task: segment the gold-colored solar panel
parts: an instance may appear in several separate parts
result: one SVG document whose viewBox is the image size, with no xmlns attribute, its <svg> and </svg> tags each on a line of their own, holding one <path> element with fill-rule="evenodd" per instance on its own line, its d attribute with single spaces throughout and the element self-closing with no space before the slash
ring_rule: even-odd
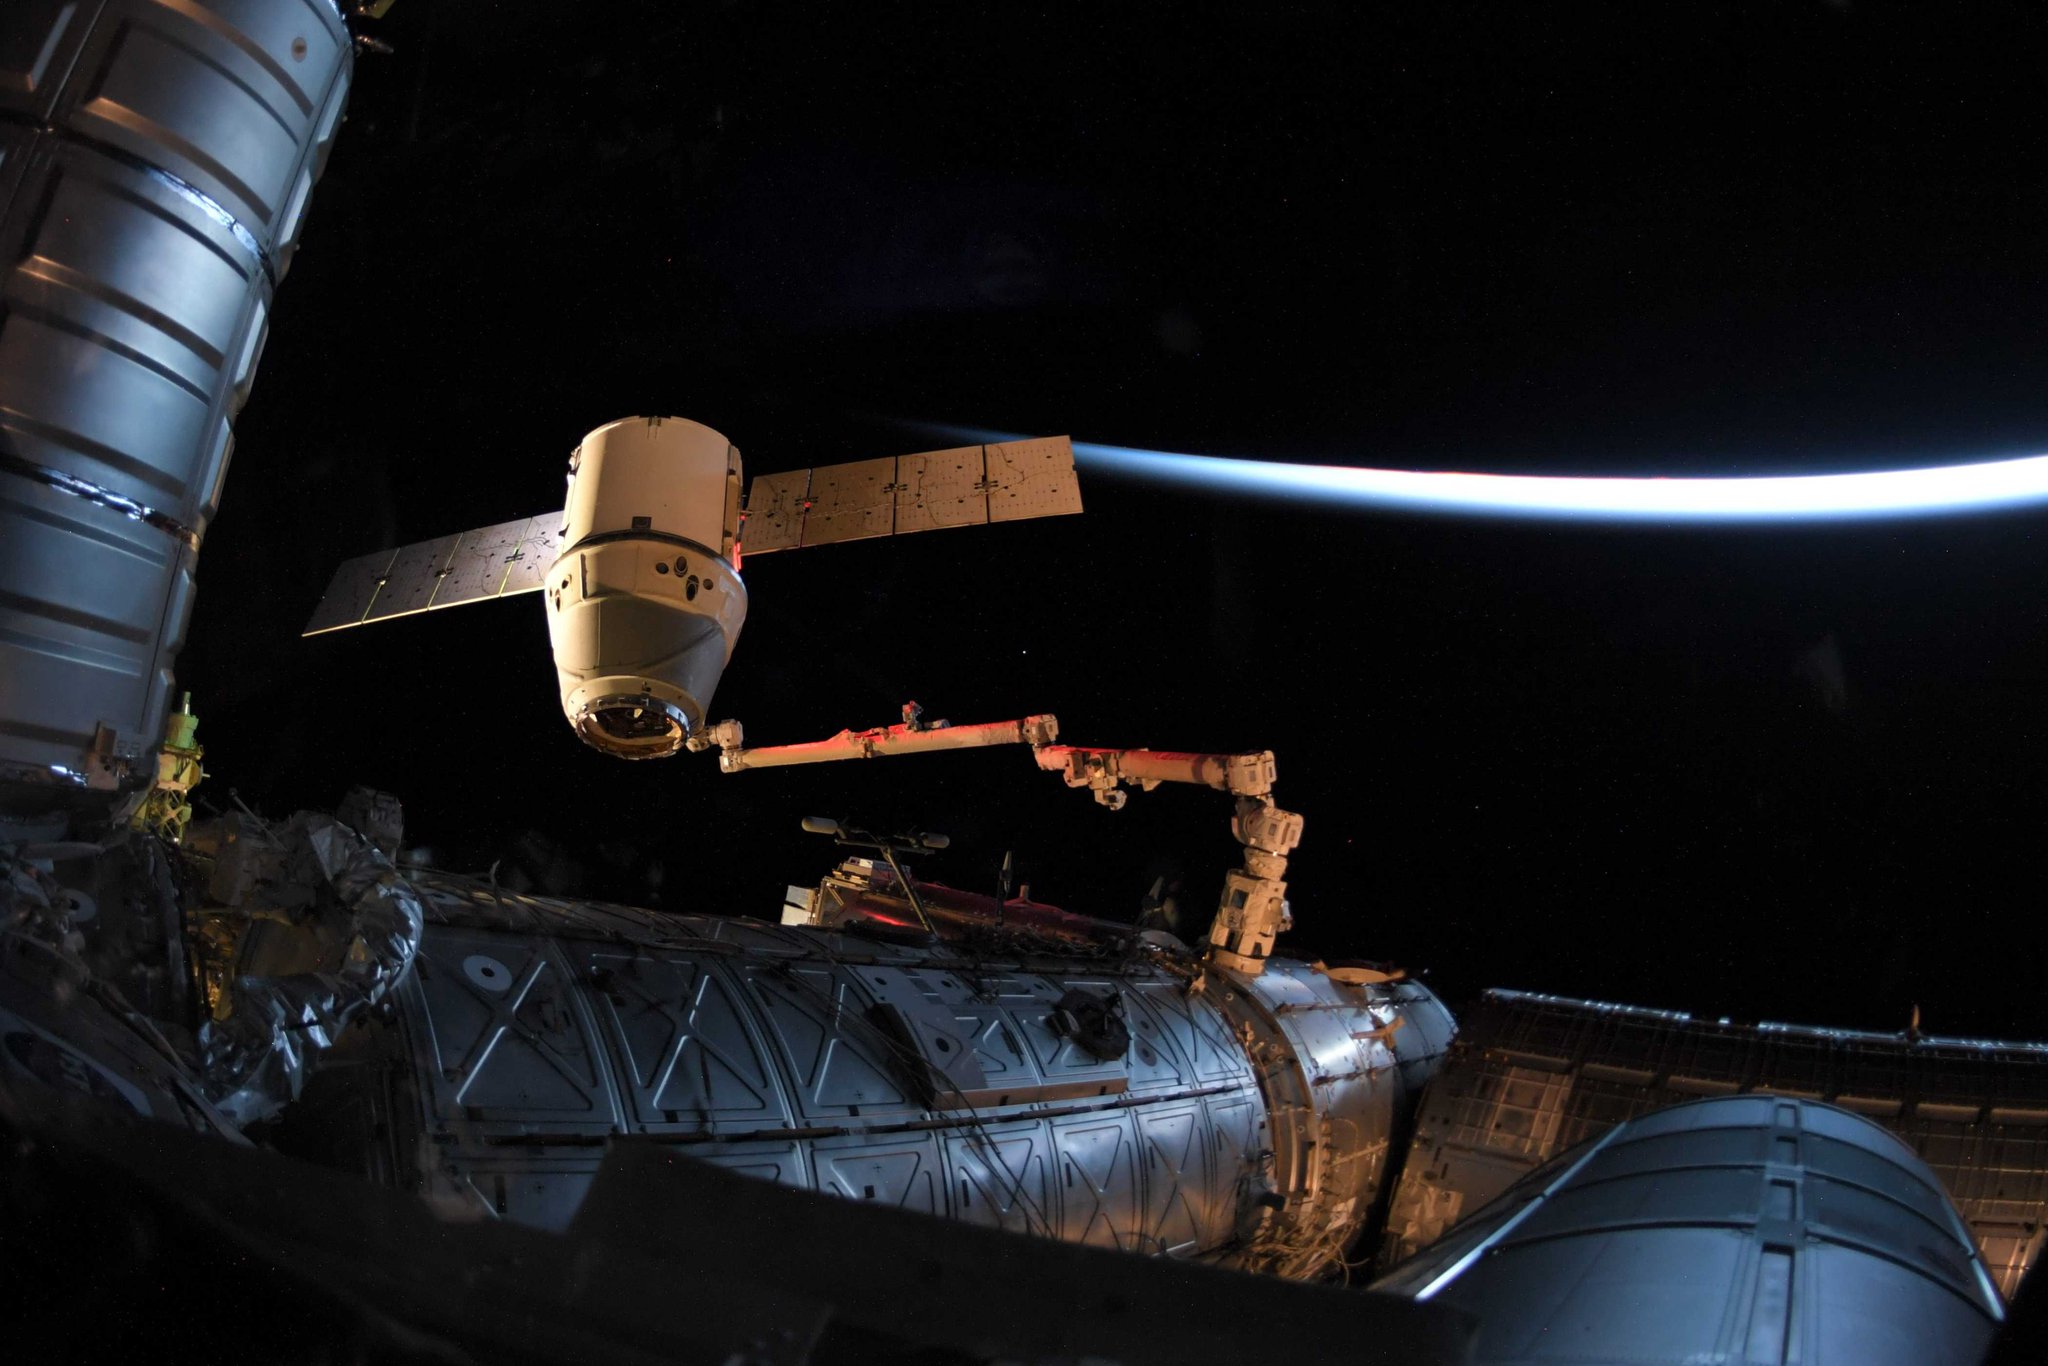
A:
<svg viewBox="0 0 2048 1366">
<path fill-rule="evenodd" d="M 899 534 L 987 523 L 989 516 L 984 471 L 983 447 L 977 445 L 898 457 L 897 463 L 894 531 Z"/>
<path fill-rule="evenodd" d="M 741 543 L 744 554 L 759 554 L 800 547 L 802 540 L 812 470 L 802 469 L 776 474 L 756 477 L 749 486 Z"/>
<path fill-rule="evenodd" d="M 895 456 L 814 468 L 811 473 L 809 503 L 801 541 L 804 547 L 891 535 L 893 528 L 896 460 Z"/>
<path fill-rule="evenodd" d="M 985 449 L 990 522 L 1000 522 L 1081 513 L 1083 509 L 1070 439 L 1066 437 L 1052 437 L 988 445 Z"/>
</svg>

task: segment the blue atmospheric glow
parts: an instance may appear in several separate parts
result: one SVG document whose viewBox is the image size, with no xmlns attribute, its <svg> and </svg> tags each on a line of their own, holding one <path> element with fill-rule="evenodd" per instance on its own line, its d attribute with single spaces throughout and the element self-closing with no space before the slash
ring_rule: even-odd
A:
<svg viewBox="0 0 2048 1366">
<path fill-rule="evenodd" d="M 1076 441 L 1077 464 L 1092 472 L 1235 493 L 1376 509 L 1534 519 L 1670 524 L 1691 523 L 1751 524 L 1934 515 L 2048 505 L 2048 455 L 1901 470 L 1794 476 L 1668 478 L 1559 476 L 1421 471 L 1300 464 L 1160 452 Z M 993 442 L 1012 438 L 977 431 L 968 438 Z"/>
</svg>

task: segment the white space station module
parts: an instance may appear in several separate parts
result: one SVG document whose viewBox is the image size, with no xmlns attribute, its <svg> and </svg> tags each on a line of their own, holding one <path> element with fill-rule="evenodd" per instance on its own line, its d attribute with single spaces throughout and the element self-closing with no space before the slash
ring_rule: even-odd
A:
<svg viewBox="0 0 2048 1366">
<path fill-rule="evenodd" d="M 273 1357 L 246 1325 L 282 1302 L 295 1343 L 326 1330 L 380 1359 L 788 1362 L 862 1360 L 1898 1363 L 1976 1363 L 2048 1228 L 2048 1049 L 1708 1022 L 1551 998 L 1490 996 L 1462 1035 L 1428 988 L 1383 965 L 1304 962 L 1275 952 L 1301 819 L 1275 805 L 1273 756 L 1067 747 L 1049 716 L 958 728 L 923 720 L 763 750 L 705 712 L 746 615 L 742 555 L 1080 510 L 1065 439 L 973 446 L 762 477 L 748 494 L 727 438 L 681 418 L 634 418 L 597 429 L 576 449 L 564 511 L 377 553 L 344 566 L 308 629 L 315 633 L 519 592 L 542 594 L 566 716 L 589 744 L 627 759 L 717 748 L 724 771 L 1010 743 L 1113 809 L 1130 789 L 1184 781 L 1224 794 L 1244 863 L 1228 875 L 1205 943 L 938 885 L 907 864 L 939 843 L 816 822 L 852 855 L 767 922 L 713 906 L 682 915 L 510 892 L 491 879 L 400 869 L 398 804 L 358 790 L 334 816 L 182 818 L 200 757 L 191 717 L 168 706 L 200 550 L 269 315 L 350 87 L 351 23 L 330 0 L 21 0 L 0 17 L 0 1061 L 0 1200 L 21 1339 L 133 1353 L 119 1302 L 79 1314 L 81 1286 L 134 1287 L 177 1309 L 149 1328 Z M 1377 1249 L 1385 1276 L 1368 1290 L 1335 1286 Z"/>
</svg>

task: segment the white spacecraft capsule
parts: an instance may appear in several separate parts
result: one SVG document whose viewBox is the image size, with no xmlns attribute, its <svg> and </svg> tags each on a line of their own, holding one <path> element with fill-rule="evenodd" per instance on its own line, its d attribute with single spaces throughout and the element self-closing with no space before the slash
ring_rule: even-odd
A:
<svg viewBox="0 0 2048 1366">
<path fill-rule="evenodd" d="M 720 432 L 679 417 L 632 417 L 590 431 L 572 454 L 564 509 L 379 551 L 342 563 L 304 630 L 311 635 L 507 596 L 543 592 L 564 713 L 583 740 L 615 758 L 642 759 L 675 755 L 704 724 L 707 707 L 746 618 L 748 593 L 739 573 L 742 550 L 750 556 L 857 540 L 1078 513 L 1082 510 L 1070 440 L 1052 437 L 884 457 L 777 473 L 757 478 L 742 507 L 741 454 Z"/>
<path fill-rule="evenodd" d="M 564 548 L 549 569 L 543 592 L 564 713 L 581 738 L 608 755 L 638 759 L 673 755 L 699 725 L 745 621 L 748 597 L 736 567 L 742 484 L 741 454 L 720 432 L 681 418 L 637 417 L 616 421 L 590 432 L 572 455 L 561 535 Z"/>
</svg>

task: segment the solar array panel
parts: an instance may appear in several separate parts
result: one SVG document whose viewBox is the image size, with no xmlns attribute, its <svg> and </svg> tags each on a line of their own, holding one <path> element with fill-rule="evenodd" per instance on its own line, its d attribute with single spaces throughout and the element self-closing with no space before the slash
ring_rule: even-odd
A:
<svg viewBox="0 0 2048 1366">
<path fill-rule="evenodd" d="M 743 550 L 756 554 L 800 546 L 812 472 L 808 468 L 784 473 L 755 477 L 750 487 L 744 525 Z"/>
<path fill-rule="evenodd" d="M 959 526 L 983 524 L 989 520 L 983 447 L 975 446 L 898 457 L 893 526 L 897 534 Z"/>
<path fill-rule="evenodd" d="M 894 496 L 897 461 L 893 456 L 812 469 L 801 543 L 806 546 L 886 536 L 894 530 Z"/>
<path fill-rule="evenodd" d="M 989 520 L 993 522 L 1076 514 L 1083 511 L 1070 440 L 1057 436 L 985 446 Z"/>
<path fill-rule="evenodd" d="M 380 551 L 345 562 L 338 569 L 302 634 L 310 635 L 491 598 L 539 590 L 545 572 L 559 551 L 559 511 Z"/>
<path fill-rule="evenodd" d="M 749 490 L 741 546 L 747 555 L 913 532 L 1079 513 L 1083 510 L 1070 440 L 1064 436 L 947 449 L 756 477 Z"/>
</svg>

